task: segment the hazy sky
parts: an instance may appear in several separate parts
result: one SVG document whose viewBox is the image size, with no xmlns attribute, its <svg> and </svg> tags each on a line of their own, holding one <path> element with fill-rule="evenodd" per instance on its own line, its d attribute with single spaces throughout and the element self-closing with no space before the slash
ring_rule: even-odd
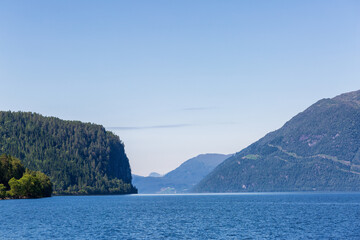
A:
<svg viewBox="0 0 360 240">
<path fill-rule="evenodd" d="M 293 116 L 321 98 L 333 97 L 341 93 L 360 89 L 360 1 L 332 0 L 316 1 L 268 1 L 179 0 L 149 1 L 24 1 L 0 1 L 0 74 L 1 92 L 0 110 L 30 111 L 69 120 L 77 120 L 101 124 L 118 135 L 124 142 L 133 173 L 145 175 L 153 171 L 164 173 L 174 169 L 182 162 L 201 153 L 233 153 L 239 151 L 267 133 L 280 127 Z"/>
</svg>

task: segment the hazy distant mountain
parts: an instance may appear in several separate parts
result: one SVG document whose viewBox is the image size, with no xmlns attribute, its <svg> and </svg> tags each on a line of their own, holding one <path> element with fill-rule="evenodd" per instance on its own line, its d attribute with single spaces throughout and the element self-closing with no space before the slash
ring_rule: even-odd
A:
<svg viewBox="0 0 360 240">
<path fill-rule="evenodd" d="M 162 175 L 158 173 L 154 172 L 151 172 L 148 177 L 162 177 Z"/>
<path fill-rule="evenodd" d="M 332 99 L 324 99 L 319 101 L 293 118 L 278 130 L 270 133 L 258 141 L 228 159 L 221 164 L 202 180 L 193 190 L 197 192 L 231 192 L 254 191 L 310 191 L 315 190 L 328 191 L 360 191 L 360 91 L 343 94 Z"/>
<path fill-rule="evenodd" d="M 201 180 L 205 176 L 209 173 L 219 164 L 232 155 L 214 154 L 203 154 L 188 160 L 179 166 L 179 167 L 163 176 L 164 177 L 153 176 L 145 177 L 133 175 L 133 183 L 138 189 L 139 193 L 179 193 L 186 192 Z"/>
</svg>

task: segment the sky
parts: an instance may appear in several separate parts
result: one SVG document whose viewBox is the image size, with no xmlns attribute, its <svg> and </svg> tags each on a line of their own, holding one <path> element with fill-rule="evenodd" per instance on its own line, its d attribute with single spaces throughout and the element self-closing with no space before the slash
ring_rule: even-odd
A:
<svg viewBox="0 0 360 240">
<path fill-rule="evenodd" d="M 124 143 L 133 173 L 145 176 L 152 172 L 165 173 L 177 167 L 186 160 L 202 153 L 236 153 L 271 131 L 276 130 L 292 117 L 322 98 L 330 98 L 342 93 L 360 89 L 360 1 L 354 0 L 299 0 L 289 1 L 281 0 L 223 1 L 205 0 L 101 1 L 88 0 L 40 1 L 0 1 L 0 111 L 29 111 L 60 118 L 100 124 L 117 134 Z"/>
</svg>

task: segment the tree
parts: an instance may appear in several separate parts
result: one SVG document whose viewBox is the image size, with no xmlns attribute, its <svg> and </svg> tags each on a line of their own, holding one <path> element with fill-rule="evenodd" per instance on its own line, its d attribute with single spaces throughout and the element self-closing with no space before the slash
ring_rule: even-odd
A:
<svg viewBox="0 0 360 240">
<path fill-rule="evenodd" d="M 6 196 L 6 186 L 5 188 L 4 184 L 0 184 L 0 198 L 5 198 Z"/>
<path fill-rule="evenodd" d="M 0 198 L 5 198 L 7 195 L 14 198 L 29 198 L 50 197 L 52 193 L 52 184 L 48 176 L 41 172 L 37 172 L 29 170 L 24 168 L 20 161 L 20 160 L 8 155 L 2 155 L 0 158 L 0 172 L 1 176 L 0 189 Z M 6 192 L 7 188 L 10 191 Z"/>
<path fill-rule="evenodd" d="M 13 177 L 14 178 L 11 178 L 9 182 L 10 190 L 9 192 L 10 196 L 14 197 L 18 198 L 16 197 L 24 196 L 24 191 L 22 186 L 20 182 Z"/>
</svg>

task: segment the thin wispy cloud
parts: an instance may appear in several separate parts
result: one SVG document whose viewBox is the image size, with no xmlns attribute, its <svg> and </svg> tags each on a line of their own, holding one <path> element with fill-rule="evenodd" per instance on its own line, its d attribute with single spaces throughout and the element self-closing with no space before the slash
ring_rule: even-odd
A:
<svg viewBox="0 0 360 240">
<path fill-rule="evenodd" d="M 161 125 L 141 126 L 120 126 L 106 127 L 106 129 L 111 130 L 138 130 L 157 129 L 165 129 L 182 128 L 198 126 L 199 127 L 203 126 L 220 125 L 230 125 L 239 124 L 236 122 L 215 122 L 211 123 L 193 124 L 173 124 Z"/>
<path fill-rule="evenodd" d="M 177 128 L 181 128 L 186 127 L 193 126 L 193 124 L 171 124 L 167 125 L 163 125 L 145 126 L 121 126 L 111 127 L 107 127 L 107 129 L 112 130 L 137 130 L 154 129 L 162 129 Z"/>
</svg>

